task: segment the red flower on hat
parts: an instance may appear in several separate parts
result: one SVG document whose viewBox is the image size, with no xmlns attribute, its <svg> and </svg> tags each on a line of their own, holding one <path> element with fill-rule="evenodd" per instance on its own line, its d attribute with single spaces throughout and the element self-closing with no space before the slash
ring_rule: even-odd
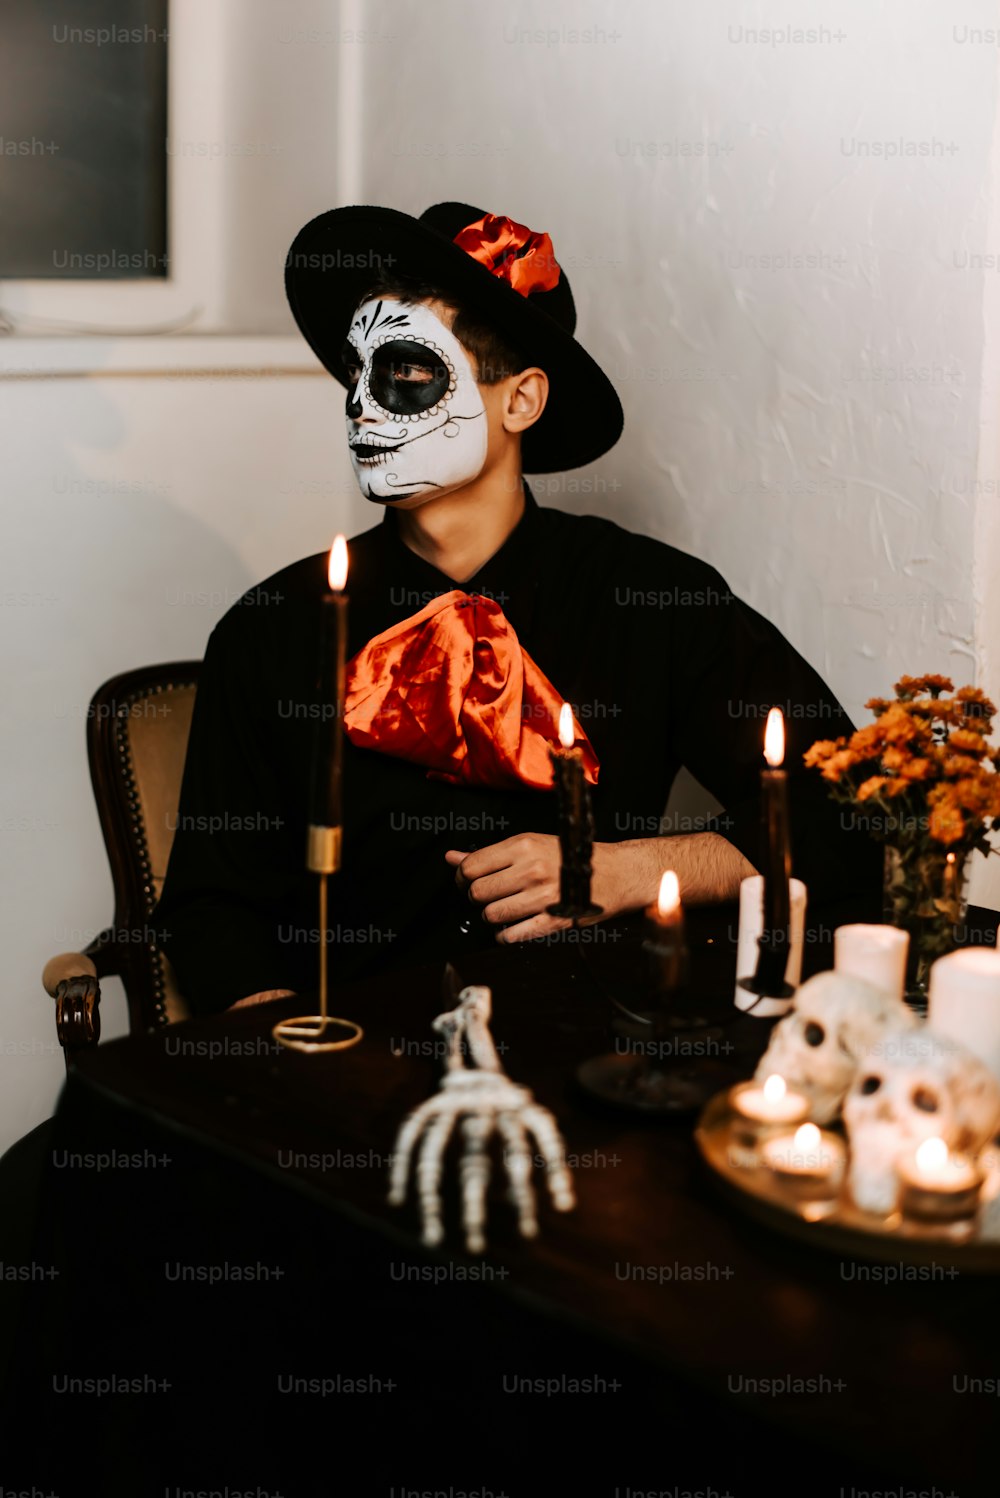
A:
<svg viewBox="0 0 1000 1498">
<path fill-rule="evenodd" d="M 455 236 L 454 243 L 498 278 L 504 280 L 519 294 L 526 296 L 536 291 L 549 291 L 557 285 L 561 272 L 555 257 L 551 239 L 547 233 L 536 233 L 504 216 L 487 215 L 467 226 Z"/>
</svg>

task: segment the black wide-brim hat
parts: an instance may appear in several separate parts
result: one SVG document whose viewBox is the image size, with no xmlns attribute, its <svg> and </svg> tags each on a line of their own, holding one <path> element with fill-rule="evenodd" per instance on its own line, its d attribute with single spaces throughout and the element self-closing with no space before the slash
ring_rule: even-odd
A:
<svg viewBox="0 0 1000 1498">
<path fill-rule="evenodd" d="M 544 473 L 579 467 L 604 455 L 620 438 L 624 418 L 618 395 L 608 378 L 573 335 L 577 318 L 568 279 L 560 266 L 556 285 L 524 294 L 453 241 L 459 233 L 486 217 L 483 210 L 457 202 L 434 205 L 417 218 L 389 208 L 355 205 L 328 211 L 311 220 L 298 232 L 286 259 L 285 278 L 287 297 L 299 328 L 323 365 L 346 388 L 348 381 L 340 356 L 353 313 L 375 281 L 398 275 L 419 280 L 451 294 L 463 307 L 480 315 L 523 354 L 527 363 L 543 367 L 550 379 L 549 399 L 541 418 L 522 437 L 522 461 L 525 472 Z"/>
</svg>

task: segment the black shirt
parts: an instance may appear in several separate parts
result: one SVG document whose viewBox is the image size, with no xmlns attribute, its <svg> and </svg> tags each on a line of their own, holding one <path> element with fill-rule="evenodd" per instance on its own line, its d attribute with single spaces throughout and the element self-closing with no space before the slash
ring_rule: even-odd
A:
<svg viewBox="0 0 1000 1498">
<path fill-rule="evenodd" d="M 846 828 L 817 773 L 802 768 L 802 753 L 813 740 L 851 732 L 853 726 L 817 674 L 768 621 L 734 596 L 714 568 L 665 544 L 630 532 L 605 519 L 540 508 L 528 492 L 524 516 L 505 543 L 461 588 L 496 599 L 526 650 L 575 712 L 600 760 L 599 785 L 592 791 L 597 841 L 619 841 L 677 831 L 662 820 L 672 781 L 683 764 L 726 808 L 703 829 L 718 831 L 760 867 L 760 778 L 764 722 L 772 704 L 785 710 L 795 873 L 808 884 L 811 902 L 878 885 L 879 853 L 863 833 Z M 320 703 L 317 688 L 319 601 L 326 587 L 326 552 L 288 566 L 245 595 L 218 623 L 209 641 L 196 701 L 174 843 L 156 922 L 186 998 L 195 1012 L 220 1010 L 244 995 L 279 987 L 305 991 L 317 985 L 316 878 L 304 869 L 310 762 Z M 458 890 L 443 852 L 487 846 L 522 831 L 555 832 L 555 796 L 548 792 L 459 787 L 428 778 L 424 768 L 348 743 L 344 748 L 344 868 L 330 883 L 331 970 L 340 980 L 391 965 L 457 956 L 463 947 L 493 943 L 496 933 Z M 380 524 L 351 541 L 349 655 L 456 584 L 404 545 L 391 510 Z"/>
</svg>

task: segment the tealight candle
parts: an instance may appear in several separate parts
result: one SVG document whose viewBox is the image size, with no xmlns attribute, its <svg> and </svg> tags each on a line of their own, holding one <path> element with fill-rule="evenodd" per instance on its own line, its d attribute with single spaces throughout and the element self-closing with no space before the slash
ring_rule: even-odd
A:
<svg viewBox="0 0 1000 1498">
<path fill-rule="evenodd" d="M 863 980 L 900 1000 L 903 998 L 909 939 L 907 932 L 888 925 L 866 924 L 848 924 L 837 928 L 834 933 L 834 970 Z"/>
<path fill-rule="evenodd" d="M 729 1090 L 728 1101 L 735 1116 L 734 1123 L 737 1140 L 743 1147 L 751 1147 L 774 1134 L 783 1132 L 809 1118 L 810 1101 L 804 1094 L 788 1089 L 785 1079 L 777 1074 L 771 1074 L 762 1084 L 754 1080 L 739 1084 Z"/>
<path fill-rule="evenodd" d="M 941 1221 L 950 1221 L 974 1215 L 985 1176 L 978 1164 L 966 1156 L 951 1152 L 945 1140 L 934 1135 L 921 1143 L 915 1150 L 904 1153 L 897 1162 L 897 1172 L 900 1182 L 900 1206 L 904 1214 L 912 1217 Z"/>
<path fill-rule="evenodd" d="M 834 1195 L 839 1189 L 843 1176 L 846 1158 L 845 1145 L 839 1137 L 810 1123 L 804 1123 L 794 1133 L 777 1135 L 764 1143 L 761 1150 L 762 1163 L 797 1195 L 813 1198 Z"/>
<path fill-rule="evenodd" d="M 1000 1078 L 1000 951 L 980 947 L 955 951 L 938 959 L 931 968 L 929 995 L 928 1023 L 936 1032 L 960 1043 L 976 1055 Z"/>
</svg>

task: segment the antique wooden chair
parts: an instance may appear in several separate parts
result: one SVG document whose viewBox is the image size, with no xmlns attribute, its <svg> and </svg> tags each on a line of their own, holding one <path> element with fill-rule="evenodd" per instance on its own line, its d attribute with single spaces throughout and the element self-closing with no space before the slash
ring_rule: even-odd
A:
<svg viewBox="0 0 1000 1498">
<path fill-rule="evenodd" d="M 152 1030 L 187 1017 L 187 1008 L 167 959 L 158 949 L 148 920 L 161 892 L 175 828 L 181 781 L 200 665 L 189 661 L 140 668 L 110 679 L 93 696 L 87 719 L 87 745 L 92 784 L 113 878 L 115 904 L 114 925 L 98 934 L 83 952 L 61 954 L 47 963 L 42 983 L 56 1002 L 56 1027 L 68 1067 L 74 1051 L 98 1043 L 100 1032 L 100 979 L 119 975 L 126 991 L 131 1031 Z"/>
</svg>

